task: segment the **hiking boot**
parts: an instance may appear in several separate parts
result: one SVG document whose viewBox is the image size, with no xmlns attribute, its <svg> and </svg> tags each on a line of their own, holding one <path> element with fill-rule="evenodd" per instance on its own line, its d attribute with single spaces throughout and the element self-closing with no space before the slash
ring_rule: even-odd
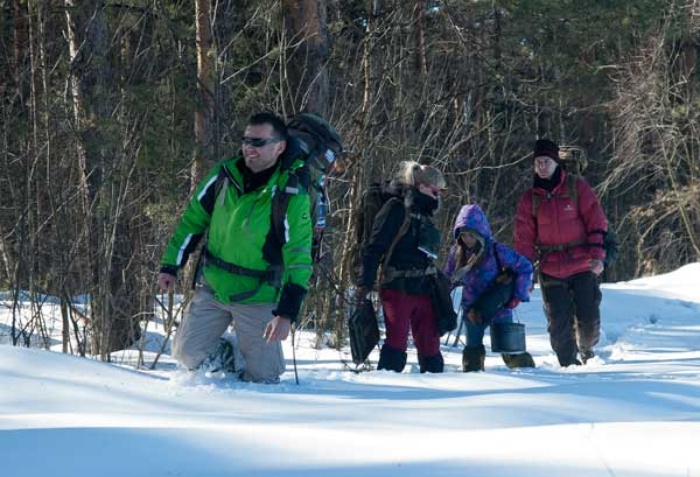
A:
<svg viewBox="0 0 700 477">
<path fill-rule="evenodd" d="M 560 365 L 563 367 L 568 367 L 573 365 L 575 366 L 579 366 L 583 364 L 579 360 L 575 358 L 573 360 L 565 361 L 560 361 Z"/>
<path fill-rule="evenodd" d="M 223 372 L 228 374 L 232 374 L 236 372 L 235 359 L 235 352 L 232 342 L 220 337 L 218 347 L 199 365 L 198 369 L 208 373 L 214 373 Z"/>
<path fill-rule="evenodd" d="M 377 368 L 379 370 L 389 370 L 401 373 L 406 365 L 407 357 L 407 352 L 396 350 L 384 344 L 380 350 L 380 356 Z"/>
<path fill-rule="evenodd" d="M 420 373 L 442 373 L 444 370 L 444 358 L 439 352 L 437 355 L 425 357 L 419 355 L 418 360 L 420 368 Z"/>
<path fill-rule="evenodd" d="M 467 372 L 484 371 L 485 355 L 485 349 L 483 345 L 480 345 L 475 347 L 465 347 L 463 351 L 462 364 L 462 371 Z"/>
<path fill-rule="evenodd" d="M 580 357 L 583 364 L 586 364 L 588 360 L 596 356 L 592 349 L 581 349 L 580 352 Z"/>
<path fill-rule="evenodd" d="M 531 355 L 527 351 L 522 353 L 514 354 L 507 354 L 505 353 L 501 355 L 503 360 L 507 367 L 511 369 L 518 368 L 534 368 L 535 364 L 534 360 Z"/>
</svg>

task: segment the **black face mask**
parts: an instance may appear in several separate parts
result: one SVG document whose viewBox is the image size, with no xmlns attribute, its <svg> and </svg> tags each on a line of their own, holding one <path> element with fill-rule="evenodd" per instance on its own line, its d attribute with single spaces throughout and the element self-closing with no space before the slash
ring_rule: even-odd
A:
<svg viewBox="0 0 700 477">
<path fill-rule="evenodd" d="M 426 213 L 431 214 L 438 210 L 440 205 L 440 201 L 439 197 L 435 198 L 420 192 L 416 189 L 413 195 L 413 202 L 416 208 L 420 211 Z"/>
</svg>

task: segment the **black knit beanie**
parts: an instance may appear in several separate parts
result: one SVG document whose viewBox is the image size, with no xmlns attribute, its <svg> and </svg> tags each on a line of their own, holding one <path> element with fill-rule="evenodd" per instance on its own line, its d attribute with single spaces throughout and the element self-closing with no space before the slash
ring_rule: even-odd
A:
<svg viewBox="0 0 700 477">
<path fill-rule="evenodd" d="M 552 141 L 548 139 L 541 139 L 536 141 L 534 146 L 533 153 L 533 159 L 539 156 L 547 156 L 557 162 L 560 162 L 559 149 L 558 145 Z"/>
</svg>

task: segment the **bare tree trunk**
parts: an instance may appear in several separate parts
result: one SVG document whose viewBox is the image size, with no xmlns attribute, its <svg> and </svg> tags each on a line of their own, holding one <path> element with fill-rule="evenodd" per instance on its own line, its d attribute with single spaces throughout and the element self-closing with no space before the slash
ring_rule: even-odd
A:
<svg viewBox="0 0 700 477">
<path fill-rule="evenodd" d="M 352 162 L 349 177 L 350 189 L 348 193 L 349 201 L 351 205 L 343 237 L 341 258 L 337 261 L 340 265 L 338 275 L 343 281 L 342 290 L 348 290 L 357 279 L 357 271 L 359 264 L 354 261 L 361 255 L 361 244 L 356 241 L 354 225 L 355 219 L 361 205 L 362 193 L 372 181 L 373 167 L 367 159 L 371 148 L 364 148 L 352 154 L 348 161 Z M 356 126 L 355 131 L 351 133 L 355 138 L 355 143 L 367 145 L 371 143 L 372 117 L 372 107 L 374 99 L 373 89 L 375 86 L 373 80 L 373 45 L 378 13 L 382 9 L 383 0 L 367 0 L 369 13 L 362 41 L 362 99 L 355 122 Z M 346 296 L 340 296 L 338 300 L 338 314 L 335 328 L 337 337 L 336 342 L 341 343 L 342 333 L 344 329 L 344 319 L 347 309 Z"/>
<path fill-rule="evenodd" d="M 202 179 L 218 159 L 216 150 L 213 130 L 215 119 L 215 104 L 214 100 L 216 88 L 214 79 L 215 57 L 213 38 L 212 33 L 211 0 L 196 0 L 195 5 L 196 27 L 197 83 L 198 100 L 194 113 L 194 132 L 196 141 L 190 176 L 190 194 L 193 194 Z M 196 260 L 189 260 L 182 272 L 181 281 L 187 289 L 194 278 Z"/>
<path fill-rule="evenodd" d="M 12 275 L 12 271 L 11 271 L 14 267 L 11 260 L 11 256 L 8 252 L 8 247 L 5 238 L 6 234 L 1 224 L 0 225 L 0 284 L 7 282 L 9 282 Z"/>
<path fill-rule="evenodd" d="M 212 131 L 215 107 L 214 100 L 213 59 L 214 61 L 210 5 L 210 0 L 195 0 L 196 28 L 197 77 L 199 98 L 194 116 L 194 129 L 196 140 L 196 147 L 191 176 L 191 191 L 192 193 L 206 173 L 211 167 L 214 161 L 213 135 Z"/>
<path fill-rule="evenodd" d="M 426 49 L 426 20 L 425 16 L 427 8 L 427 0 L 415 0 L 412 13 L 413 17 L 415 50 L 414 53 L 414 64 L 415 74 L 411 76 L 414 85 L 409 85 L 409 89 L 416 97 L 415 113 L 413 119 L 413 130 L 421 138 L 427 137 L 430 133 L 430 124 L 426 121 L 427 111 L 426 113 L 427 106 L 425 103 L 425 87 L 428 75 L 428 67 Z"/>
<path fill-rule="evenodd" d="M 82 141 L 76 141 L 76 154 L 79 166 L 79 186 L 82 209 L 82 216 L 88 218 L 90 213 L 90 190 L 88 183 L 89 171 L 87 161 L 87 155 L 84 147 Z M 65 0 L 66 9 L 67 33 L 70 60 L 71 64 L 78 64 L 79 60 L 78 56 L 80 51 L 80 41 L 76 32 L 79 27 L 74 17 L 73 10 L 73 0 Z M 83 118 L 87 116 L 84 105 L 85 101 L 83 93 L 80 84 L 80 79 L 76 73 L 69 74 L 69 88 L 73 113 L 73 120 L 76 125 L 80 125 Z M 86 232 L 90 231 L 86 227 Z"/>
<path fill-rule="evenodd" d="M 428 73 L 427 66 L 426 39 L 426 20 L 427 0 L 415 0 L 413 11 L 415 30 L 415 41 L 416 45 L 415 56 L 415 69 L 421 79 L 425 79 Z"/>
<path fill-rule="evenodd" d="M 29 62 L 29 16 L 26 1 L 20 0 L 13 0 L 14 20 L 14 48 L 13 52 L 14 72 L 14 78 L 16 87 L 16 91 L 20 94 L 20 101 L 23 105 L 29 93 L 29 70 L 28 66 Z"/>
<path fill-rule="evenodd" d="M 87 0 L 76 6 L 72 0 L 66 0 L 66 12 L 70 41 L 73 102 L 77 129 L 80 133 L 78 151 L 78 157 L 82 164 L 81 190 L 86 210 L 89 242 L 88 251 L 93 281 L 90 294 L 91 302 L 91 330 L 93 353 L 98 353 L 102 359 L 109 359 L 109 353 L 130 346 L 138 334 L 138 300 L 135 294 L 133 278 L 126 275 L 132 256 L 125 202 L 127 196 L 131 171 L 118 147 L 120 143 L 115 119 L 116 101 L 116 88 L 111 67 L 110 45 L 104 0 Z"/>
<path fill-rule="evenodd" d="M 329 56 L 330 47 L 327 29 L 327 12 L 325 0 L 283 0 L 283 8 L 285 20 L 288 48 L 292 52 L 287 54 L 286 69 L 288 73 L 288 83 L 291 111 L 296 112 L 303 110 L 314 112 L 326 116 L 328 112 L 328 94 L 329 87 L 328 74 L 326 66 Z"/>
</svg>

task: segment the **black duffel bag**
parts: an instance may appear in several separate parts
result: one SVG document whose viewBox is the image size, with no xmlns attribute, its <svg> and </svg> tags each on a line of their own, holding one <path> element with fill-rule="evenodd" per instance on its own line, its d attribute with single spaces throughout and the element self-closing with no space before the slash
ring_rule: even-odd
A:
<svg viewBox="0 0 700 477">
<path fill-rule="evenodd" d="M 351 353 L 353 363 L 357 365 L 364 363 L 371 352 L 378 344 L 380 337 L 377 319 L 373 304 L 370 299 L 364 299 L 355 309 L 350 317 L 348 322 Z"/>
<path fill-rule="evenodd" d="M 454 330 L 457 326 L 457 313 L 455 310 L 451 295 L 452 285 L 450 280 L 443 272 L 438 269 L 436 274 L 430 275 L 428 277 L 430 284 L 430 294 L 433 307 L 435 313 L 438 335 L 441 336 Z"/>
</svg>

